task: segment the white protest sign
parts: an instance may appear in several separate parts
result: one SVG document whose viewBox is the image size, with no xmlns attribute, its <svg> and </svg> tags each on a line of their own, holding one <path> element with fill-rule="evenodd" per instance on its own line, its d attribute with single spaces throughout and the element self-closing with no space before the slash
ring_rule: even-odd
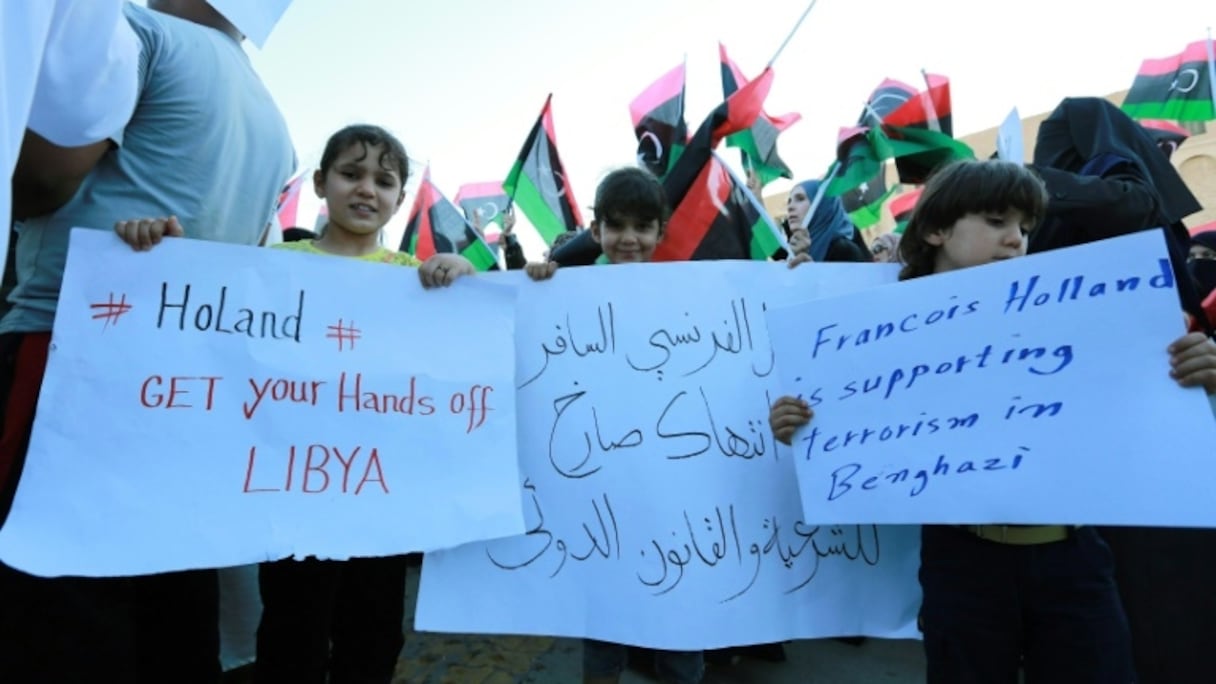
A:
<svg viewBox="0 0 1216 684">
<path fill-rule="evenodd" d="M 1018 164 L 1023 164 L 1025 155 L 1022 123 L 1016 107 L 1007 116 L 998 129 L 996 144 L 999 159 L 1008 161 Z"/>
<path fill-rule="evenodd" d="M 919 544 L 918 527 L 880 528 L 870 525 L 822 526 L 801 515 L 791 452 L 773 442 L 766 418 L 778 387 L 771 351 L 761 321 L 766 305 L 850 291 L 895 280 L 897 268 L 870 264 L 807 264 L 791 271 L 782 263 L 721 261 L 559 269 L 552 281 L 520 285 L 516 359 L 526 535 L 427 554 L 414 626 L 425 631 L 564 635 L 671 649 L 692 649 L 830 635 L 914 636 L 920 596 L 916 578 Z"/>
<path fill-rule="evenodd" d="M 795 435 L 799 481 L 806 515 L 830 523 L 1005 523 L 1216 526 L 1210 484 L 1216 476 L 1211 450 L 1216 441 L 1216 425 L 1202 389 L 1181 389 L 1169 375 L 1167 346 L 1184 333 L 1179 300 L 1161 231 L 1149 231 L 1110 240 L 912 280 L 864 293 L 768 311 L 767 320 L 786 394 L 801 394 L 814 406 L 815 418 Z"/>
<path fill-rule="evenodd" d="M 0 533 L 0 559 L 34 574 L 102 576 L 237 565 L 294 555 L 336 558 L 396 554 L 521 533 L 525 528 L 518 492 L 512 359 L 501 352 L 513 345 L 514 291 L 470 277 L 447 289 L 423 292 L 415 269 L 330 257 L 187 240 L 166 240 L 149 253 L 136 253 L 108 231 L 74 229 L 49 358 L 25 469 L 10 517 Z"/>
</svg>

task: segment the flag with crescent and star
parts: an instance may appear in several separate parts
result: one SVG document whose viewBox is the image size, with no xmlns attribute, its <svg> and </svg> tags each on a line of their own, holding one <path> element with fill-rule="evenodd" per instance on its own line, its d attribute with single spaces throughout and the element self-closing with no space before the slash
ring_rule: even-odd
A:
<svg viewBox="0 0 1216 684">
<path fill-rule="evenodd" d="M 1144 60 L 1121 106 L 1124 112 L 1136 119 L 1161 119 L 1179 121 L 1206 121 L 1216 119 L 1209 69 L 1208 45 L 1206 40 L 1192 42 L 1179 54 L 1164 58 Z"/>
<path fill-rule="evenodd" d="M 792 171 L 777 153 L 777 136 L 802 118 L 798 112 L 773 117 L 762 111 L 755 122 L 747 129 L 726 137 L 726 146 L 741 149 L 743 166 L 757 175 L 762 186 L 778 178 L 793 179 Z M 735 92 L 749 82 L 735 62 L 730 59 L 724 46 L 719 42 L 721 76 L 724 98 L 728 98 Z"/>
<path fill-rule="evenodd" d="M 967 144 L 952 138 L 952 114 L 949 79 L 941 75 L 925 74 L 927 89 L 921 91 L 883 118 L 882 130 L 889 140 L 900 182 L 907 184 L 922 184 L 936 168 L 953 160 L 974 158 L 974 152 Z"/>
<path fill-rule="evenodd" d="M 509 198 L 499 182 L 464 183 L 458 190 L 453 201 L 463 212 L 467 220 L 474 225 L 479 225 L 488 243 L 492 245 L 496 242 L 504 224 L 505 216 L 509 203 Z"/>
<path fill-rule="evenodd" d="M 497 257 L 491 248 L 465 219 L 461 213 L 438 189 L 430 179 L 429 165 L 424 172 L 399 250 L 424 260 L 438 253 L 457 253 L 467 258 L 478 271 L 498 270 Z"/>
<path fill-rule="evenodd" d="M 630 103 L 630 115 L 638 141 L 637 156 L 639 163 L 661 179 L 668 173 L 688 142 L 688 133 L 684 111 L 685 89 L 685 65 L 681 64 L 660 77 Z"/>
<path fill-rule="evenodd" d="M 1188 129 L 1173 122 L 1153 119 L 1144 119 L 1138 121 L 1162 151 L 1169 157 L 1179 148 L 1184 141 L 1190 137 L 1191 133 Z"/>
<path fill-rule="evenodd" d="M 894 191 L 894 188 L 888 189 L 885 177 L 885 163 L 879 173 L 856 188 L 840 196 L 843 208 L 854 225 L 860 229 L 866 229 L 880 222 L 882 215 L 881 211 L 884 204 Z"/>
<path fill-rule="evenodd" d="M 516 161 L 502 186 L 512 202 L 518 205 L 548 246 L 563 232 L 576 230 L 583 226 L 582 216 L 558 153 L 551 104 L 552 94 L 547 97 L 541 113 L 525 141 Z"/>
<path fill-rule="evenodd" d="M 948 78 L 926 73 L 927 89 L 921 92 L 899 81 L 885 79 L 873 92 L 857 126 L 842 129 L 838 137 L 837 160 L 826 194 L 841 197 L 865 184 L 875 185 L 877 175 L 883 173 L 883 160 L 894 159 L 900 182 L 907 184 L 922 184 L 934 169 L 956 159 L 974 158 L 974 153 L 968 145 L 952 137 L 952 117 Z"/>
<path fill-rule="evenodd" d="M 652 261 L 677 261 L 732 258 L 768 259 L 785 246 L 781 231 L 760 201 L 730 170 L 717 154 L 713 154 L 670 218 L 666 234 L 655 250 Z"/>
<path fill-rule="evenodd" d="M 690 138 L 687 146 L 662 181 L 669 204 L 673 209 L 665 234 L 654 255 L 654 260 L 768 258 L 766 252 L 775 253 L 774 240 L 779 247 L 782 240 L 758 199 L 729 173 L 723 173 L 724 167 L 713 151 L 726 136 L 750 127 L 759 115 L 772 84 L 773 72 L 770 67 L 718 105 L 705 119 Z M 550 258 L 563 266 L 592 264 L 600 257 L 601 251 L 587 230 L 550 252 Z"/>
</svg>

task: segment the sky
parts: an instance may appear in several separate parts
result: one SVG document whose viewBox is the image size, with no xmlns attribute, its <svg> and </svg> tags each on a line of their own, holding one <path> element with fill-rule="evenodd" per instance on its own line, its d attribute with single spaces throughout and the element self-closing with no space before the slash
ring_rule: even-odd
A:
<svg viewBox="0 0 1216 684">
<path fill-rule="evenodd" d="M 628 103 L 660 75 L 683 61 L 687 63 L 686 118 L 692 131 L 722 98 L 717 46 L 720 41 L 749 79 L 761 72 L 806 9 L 810 0 L 515 0 L 511 2 L 484 0 L 294 0 L 262 49 L 246 44 L 252 60 L 285 115 L 302 170 L 315 167 L 328 136 L 350 123 L 377 123 L 400 137 L 414 163 L 403 208 L 386 229 L 386 244 L 398 245 L 424 164 L 430 164 L 432 179 L 450 200 L 463 183 L 503 180 L 550 92 L 559 152 L 577 200 L 589 222 L 595 186 L 608 170 L 635 163 L 636 142 L 628 112 Z M 923 87 L 921 69 L 950 77 L 956 137 L 997 126 L 1015 106 L 1024 117 L 1050 110 L 1065 96 L 1105 95 L 1128 88 L 1143 58 L 1169 56 L 1206 37 L 1216 6 L 1191 0 L 1126 3 L 1121 11 L 1110 0 L 916 0 L 819 0 L 774 63 L 775 79 L 765 107 L 770 114 L 801 113 L 803 119 L 780 136 L 777 149 L 799 180 L 821 176 L 832 161 L 838 128 L 854 123 L 872 89 L 887 77 Z M 530 258 L 539 258 L 543 246 L 522 218 L 518 231 Z M 313 216 L 320 203 L 310 195 L 301 210 Z M 766 195 L 790 187 L 784 179 L 765 187 Z M 738 170 L 738 151 L 719 149 Z"/>
</svg>

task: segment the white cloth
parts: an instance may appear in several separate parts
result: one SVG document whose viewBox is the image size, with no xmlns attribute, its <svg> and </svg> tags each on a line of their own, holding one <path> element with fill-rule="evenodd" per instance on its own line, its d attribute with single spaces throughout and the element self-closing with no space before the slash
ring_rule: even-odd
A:
<svg viewBox="0 0 1216 684">
<path fill-rule="evenodd" d="M 6 256 L 11 216 L 11 182 L 26 127 L 62 147 L 80 146 L 100 141 L 121 130 L 134 110 L 137 94 L 139 43 L 123 15 L 123 0 L 0 0 L 0 165 L 6 176 L 0 187 L 0 273 Z"/>
<path fill-rule="evenodd" d="M 259 48 L 263 48 L 270 33 L 293 0 L 207 0 L 210 5 L 219 12 L 249 40 Z"/>
</svg>

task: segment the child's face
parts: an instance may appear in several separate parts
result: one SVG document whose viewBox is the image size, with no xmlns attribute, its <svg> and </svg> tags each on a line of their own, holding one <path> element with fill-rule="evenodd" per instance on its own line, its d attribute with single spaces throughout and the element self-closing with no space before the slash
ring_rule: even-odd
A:
<svg viewBox="0 0 1216 684">
<path fill-rule="evenodd" d="M 383 167 L 379 161 L 384 148 L 378 145 L 365 145 L 359 142 L 340 153 L 324 177 L 319 170 L 314 176 L 314 185 L 318 197 L 325 199 L 330 223 L 353 234 L 364 235 L 378 232 L 394 215 L 404 199 L 402 180 L 396 171 Z"/>
<path fill-rule="evenodd" d="M 977 214 L 969 213 L 957 220 L 952 227 L 926 236 L 925 241 L 938 248 L 933 272 L 937 273 L 986 264 L 996 261 L 1024 255 L 1026 251 L 1026 234 L 1033 227 L 1028 219 L 1018 210 L 1010 209 L 1003 212 Z"/>
<path fill-rule="evenodd" d="M 591 225 L 592 236 L 599 243 L 606 258 L 612 264 L 648 262 L 652 257 L 658 242 L 662 236 L 662 227 L 658 219 L 645 222 L 629 217 L 608 217 L 601 221 L 593 221 Z"/>
</svg>

